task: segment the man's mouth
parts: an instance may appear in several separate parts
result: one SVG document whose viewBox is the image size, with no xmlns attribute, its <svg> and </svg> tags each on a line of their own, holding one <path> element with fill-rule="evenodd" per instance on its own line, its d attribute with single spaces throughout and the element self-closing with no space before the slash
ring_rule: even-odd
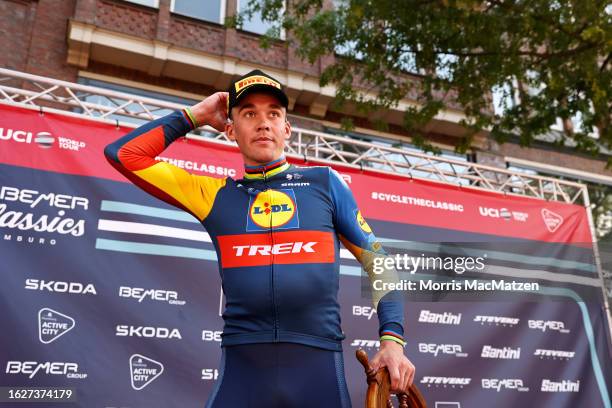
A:
<svg viewBox="0 0 612 408">
<path fill-rule="evenodd" d="M 254 139 L 254 143 L 258 143 L 273 142 L 273 140 L 271 137 L 267 137 L 263 136 L 262 137 L 258 137 Z"/>
</svg>

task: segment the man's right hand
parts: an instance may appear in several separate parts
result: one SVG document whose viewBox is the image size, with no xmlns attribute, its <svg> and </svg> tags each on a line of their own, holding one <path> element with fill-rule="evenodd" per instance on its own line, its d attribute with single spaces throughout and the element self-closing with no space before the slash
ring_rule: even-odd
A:
<svg viewBox="0 0 612 408">
<path fill-rule="evenodd" d="M 227 108 L 228 92 L 216 92 L 190 108 L 199 126 L 209 125 L 222 133 L 225 129 L 225 125 L 227 120 Z"/>
</svg>

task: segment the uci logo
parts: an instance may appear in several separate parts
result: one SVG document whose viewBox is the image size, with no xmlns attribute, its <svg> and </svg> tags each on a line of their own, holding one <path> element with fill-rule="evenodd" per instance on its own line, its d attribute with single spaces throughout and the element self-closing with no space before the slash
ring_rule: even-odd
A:
<svg viewBox="0 0 612 408">
<path fill-rule="evenodd" d="M 259 231 L 270 228 L 287 229 L 299 227 L 299 219 L 297 216 L 297 209 L 294 191 L 288 188 L 283 190 L 269 190 L 259 193 L 250 204 L 249 213 L 249 217 L 247 221 L 247 231 Z"/>
</svg>

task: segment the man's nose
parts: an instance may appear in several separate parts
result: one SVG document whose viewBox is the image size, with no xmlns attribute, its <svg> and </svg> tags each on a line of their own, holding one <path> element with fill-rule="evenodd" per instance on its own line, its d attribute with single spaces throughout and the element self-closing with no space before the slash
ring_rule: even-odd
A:
<svg viewBox="0 0 612 408">
<path fill-rule="evenodd" d="M 268 131 L 270 130 L 270 126 L 267 120 L 263 119 L 259 122 L 259 123 L 257 127 L 257 131 L 264 130 Z"/>
</svg>

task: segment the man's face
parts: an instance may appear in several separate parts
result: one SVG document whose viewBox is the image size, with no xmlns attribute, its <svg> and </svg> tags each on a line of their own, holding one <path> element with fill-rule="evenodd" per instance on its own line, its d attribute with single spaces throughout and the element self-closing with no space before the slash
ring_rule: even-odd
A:
<svg viewBox="0 0 612 408">
<path fill-rule="evenodd" d="M 277 159 L 282 155 L 285 145 L 291 134 L 290 124 L 286 120 L 286 110 L 281 105 L 277 98 L 269 94 L 263 93 L 252 93 L 241 100 L 239 105 L 232 109 L 232 116 L 233 122 L 226 125 L 226 133 L 229 138 L 236 141 L 243 156 L 245 164 L 253 166 L 264 164 Z"/>
</svg>

